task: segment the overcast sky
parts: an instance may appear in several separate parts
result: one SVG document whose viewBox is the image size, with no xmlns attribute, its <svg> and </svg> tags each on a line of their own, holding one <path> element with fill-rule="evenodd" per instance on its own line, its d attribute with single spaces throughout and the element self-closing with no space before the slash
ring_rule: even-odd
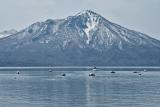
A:
<svg viewBox="0 0 160 107">
<path fill-rule="evenodd" d="M 156 38 L 160 39 L 160 0 L 0 0 L 0 31 L 11 29 L 15 29 L 19 30 L 24 28 L 35 22 L 40 21 L 44 21 L 48 19 L 53 19 L 64 18 L 68 16 L 74 15 L 83 10 L 92 10 L 100 14 L 106 18 L 107 19 L 113 22 L 121 25 L 130 29 L 136 30 L 147 34 L 155 38 Z"/>
</svg>

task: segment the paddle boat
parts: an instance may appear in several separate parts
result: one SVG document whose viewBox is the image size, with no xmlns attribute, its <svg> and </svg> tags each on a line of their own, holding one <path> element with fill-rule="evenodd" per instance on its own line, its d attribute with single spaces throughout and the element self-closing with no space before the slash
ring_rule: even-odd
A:
<svg viewBox="0 0 160 107">
<path fill-rule="evenodd" d="M 110 73 L 117 73 L 115 71 L 111 71 Z"/>
<path fill-rule="evenodd" d="M 132 73 L 140 73 L 136 71 L 135 71 Z"/>
<path fill-rule="evenodd" d="M 16 74 L 20 74 L 20 71 L 17 71 Z"/>
<path fill-rule="evenodd" d="M 63 77 L 67 75 L 65 74 L 64 72 L 62 75 Z"/>
<path fill-rule="evenodd" d="M 50 72 L 52 72 L 52 69 L 47 70 Z"/>
<path fill-rule="evenodd" d="M 96 74 L 92 72 L 88 74 L 90 75 L 88 76 L 90 76 L 94 77 L 95 75 Z"/>
<path fill-rule="evenodd" d="M 97 71 L 97 67 L 95 67 L 91 70 L 96 71 Z"/>
</svg>

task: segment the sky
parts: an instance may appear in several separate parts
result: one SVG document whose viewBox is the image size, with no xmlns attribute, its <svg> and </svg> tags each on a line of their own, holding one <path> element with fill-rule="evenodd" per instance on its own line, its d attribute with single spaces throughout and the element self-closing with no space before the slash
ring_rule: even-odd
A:
<svg viewBox="0 0 160 107">
<path fill-rule="evenodd" d="M 150 35 L 150 36 L 160 40 L 160 0 L 0 0 L 0 32 L 6 30 L 15 29 L 17 30 L 21 30 L 38 21 L 44 21 L 48 19 L 59 19 L 74 15 L 82 11 L 83 10 L 91 10 L 102 15 L 104 17 L 112 22 L 116 23 L 120 25 L 128 28 L 134 30 Z"/>
</svg>

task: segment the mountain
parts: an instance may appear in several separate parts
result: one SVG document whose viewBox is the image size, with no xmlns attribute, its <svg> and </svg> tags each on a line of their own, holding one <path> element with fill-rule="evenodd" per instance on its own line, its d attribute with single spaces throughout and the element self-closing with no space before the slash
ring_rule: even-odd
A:
<svg viewBox="0 0 160 107">
<path fill-rule="evenodd" d="M 11 29 L 11 30 L 0 32 L 0 38 L 3 38 L 14 34 L 18 32 L 14 29 Z"/>
<path fill-rule="evenodd" d="M 70 16 L 64 19 L 60 19 L 56 20 L 49 19 L 43 22 L 39 22 L 35 23 L 28 27 L 10 36 L 0 39 L 0 66 L 46 66 L 50 65 L 81 66 L 94 66 L 92 65 L 99 66 L 160 66 L 160 41 L 150 37 L 147 35 L 136 31 L 130 30 L 119 25 L 111 22 L 106 19 L 100 15 L 90 10 L 86 10 L 79 13 L 74 16 Z"/>
</svg>

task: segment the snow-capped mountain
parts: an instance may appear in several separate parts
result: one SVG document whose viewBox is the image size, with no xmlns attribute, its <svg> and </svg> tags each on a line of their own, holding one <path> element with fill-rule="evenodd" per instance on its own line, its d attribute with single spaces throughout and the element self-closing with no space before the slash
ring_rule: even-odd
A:
<svg viewBox="0 0 160 107">
<path fill-rule="evenodd" d="M 0 32 L 0 38 L 3 38 L 14 34 L 18 32 L 14 29 L 11 29 L 11 30 Z"/>
<path fill-rule="evenodd" d="M 160 62 L 160 41 L 152 38 L 145 34 L 131 30 L 130 30 L 119 25 L 111 22 L 105 19 L 105 18 L 98 14 L 89 10 L 86 10 L 79 13 L 74 16 L 70 16 L 64 19 L 55 20 L 49 19 L 43 22 L 39 22 L 35 23 L 28 27 L 12 35 L 2 39 L 0 39 L 0 50 L 2 54 L 0 56 L 0 63 L 3 65 L 64 65 L 123 65 L 160 65 L 159 60 Z"/>
</svg>

